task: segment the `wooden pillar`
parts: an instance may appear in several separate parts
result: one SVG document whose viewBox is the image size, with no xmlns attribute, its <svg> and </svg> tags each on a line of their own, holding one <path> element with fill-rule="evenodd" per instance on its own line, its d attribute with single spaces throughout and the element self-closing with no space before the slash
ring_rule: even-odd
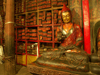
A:
<svg viewBox="0 0 100 75">
<path fill-rule="evenodd" d="M 4 33 L 5 47 L 4 46 L 5 60 L 5 75 L 15 75 L 15 56 L 14 43 L 14 0 L 6 0 L 6 13 L 5 20 Z"/>
<path fill-rule="evenodd" d="M 91 54 L 91 48 L 90 35 L 90 24 L 89 11 L 89 1 L 87 0 L 82 0 L 83 12 L 83 21 L 84 35 L 84 50 L 89 54 Z"/>
</svg>

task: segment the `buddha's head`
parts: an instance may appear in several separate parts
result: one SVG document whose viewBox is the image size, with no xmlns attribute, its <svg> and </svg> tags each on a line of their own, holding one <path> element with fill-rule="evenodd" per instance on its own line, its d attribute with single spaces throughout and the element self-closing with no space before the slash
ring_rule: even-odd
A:
<svg viewBox="0 0 100 75">
<path fill-rule="evenodd" d="M 71 12 L 69 8 L 65 6 L 67 5 L 64 4 L 61 12 L 63 14 L 61 14 L 63 22 L 66 24 L 71 22 Z"/>
</svg>

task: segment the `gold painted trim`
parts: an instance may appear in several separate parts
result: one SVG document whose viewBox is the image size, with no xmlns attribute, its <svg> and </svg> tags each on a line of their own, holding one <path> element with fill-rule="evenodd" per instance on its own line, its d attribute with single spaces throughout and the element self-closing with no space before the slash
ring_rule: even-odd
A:
<svg viewBox="0 0 100 75">
<path fill-rule="evenodd" d="M 68 34 L 67 32 L 67 37 L 68 37 L 73 33 L 74 29 L 73 27 L 72 27 L 69 32 Z"/>
<path fill-rule="evenodd" d="M 9 22 L 11 21 L 7 22 L 4 24 L 15 23 L 13 22 Z"/>
<path fill-rule="evenodd" d="M 81 38 L 77 38 L 76 41 L 77 42 L 83 40 L 83 37 L 79 37 Z"/>
<path fill-rule="evenodd" d="M 66 35 L 66 37 L 69 37 L 73 32 L 74 31 L 74 26 L 72 26 L 72 28 L 69 30 L 68 34 L 62 26 L 62 30 L 63 32 L 62 33 L 63 33 L 63 35 Z M 66 34 L 64 33 L 63 32 L 66 32 Z M 73 24 L 74 25 L 74 24 Z"/>
</svg>

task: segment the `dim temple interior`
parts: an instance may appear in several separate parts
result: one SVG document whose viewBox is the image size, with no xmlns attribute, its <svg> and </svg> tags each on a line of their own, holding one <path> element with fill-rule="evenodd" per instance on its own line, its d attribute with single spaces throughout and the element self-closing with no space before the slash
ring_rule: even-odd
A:
<svg viewBox="0 0 100 75">
<path fill-rule="evenodd" d="M 0 75 L 100 75 L 100 24 L 100 0 L 0 0 L 0 72 L 1 70 Z"/>
</svg>

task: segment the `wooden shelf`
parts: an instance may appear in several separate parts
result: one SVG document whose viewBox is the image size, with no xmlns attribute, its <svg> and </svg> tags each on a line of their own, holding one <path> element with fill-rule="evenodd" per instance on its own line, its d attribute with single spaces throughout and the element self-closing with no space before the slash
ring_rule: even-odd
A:
<svg viewBox="0 0 100 75">
<path fill-rule="evenodd" d="M 25 26 L 15 26 L 15 28 L 25 28 Z"/>
<path fill-rule="evenodd" d="M 52 26 L 52 24 L 45 24 L 47 25 L 37 25 L 25 26 L 16 26 L 13 28 L 20 28 L 31 27 L 39 27 L 48 26 Z M 53 24 L 55 26 L 62 25 L 60 24 Z"/>
<path fill-rule="evenodd" d="M 47 24 L 45 25 L 39 25 L 42 26 L 52 26 L 52 24 Z"/>
<path fill-rule="evenodd" d="M 62 42 L 54 41 L 54 43 L 60 43 Z"/>
<path fill-rule="evenodd" d="M 41 40 L 38 42 L 49 43 L 53 43 L 53 41 L 45 41 Z"/>
<path fill-rule="evenodd" d="M 49 8 L 46 8 L 37 10 L 27 11 L 23 13 L 16 13 L 15 16 L 20 15 L 24 15 L 30 13 L 38 12 L 43 11 L 54 10 L 58 9 L 62 9 L 63 6 L 57 6 L 59 7 L 55 7 L 51 8 L 53 7 Z"/>
<path fill-rule="evenodd" d="M 42 9 L 39 9 L 39 11 L 45 11 L 52 10 L 52 8 L 46 8 Z"/>
<path fill-rule="evenodd" d="M 55 26 L 60 26 L 62 24 L 52 24 Z"/>
<path fill-rule="evenodd" d="M 26 55 L 26 53 L 20 53 L 18 52 L 15 54 L 20 55 Z"/>
<path fill-rule="evenodd" d="M 25 42 L 26 40 L 21 39 L 17 39 L 17 41 L 21 41 Z"/>
<path fill-rule="evenodd" d="M 23 26 L 19 25 L 21 26 L 16 26 L 13 28 L 20 28 L 31 27 L 39 27 L 41 25 L 35 25 L 27 26 Z"/>
<path fill-rule="evenodd" d="M 38 42 L 38 40 L 26 40 L 29 42 Z"/>
<path fill-rule="evenodd" d="M 28 27 L 37 27 L 41 25 L 33 25 L 31 26 L 25 26 Z"/>
<path fill-rule="evenodd" d="M 27 13 L 32 13 L 37 12 L 37 10 L 34 10 L 30 11 L 25 12 Z"/>
<path fill-rule="evenodd" d="M 28 26 L 27 25 L 26 19 L 25 22 L 25 26 L 15 26 L 15 29 L 20 28 L 24 28 L 25 30 L 25 34 L 27 37 L 26 32 L 27 34 L 27 29 L 32 29 L 36 28 L 37 30 L 37 35 L 38 33 L 37 38 L 37 40 L 29 40 L 25 39 L 27 40 L 20 39 L 16 39 L 16 44 L 18 43 L 18 41 L 23 41 L 25 44 L 25 49 L 26 53 L 23 54 L 26 55 L 26 61 L 25 59 L 26 62 L 25 67 L 27 64 L 27 57 L 28 55 L 33 56 L 37 56 L 37 54 L 31 54 L 27 53 L 27 44 L 30 43 L 38 43 L 37 47 L 38 45 L 38 55 L 41 56 L 39 51 L 41 50 L 39 49 L 41 44 L 39 43 L 49 43 L 51 47 L 52 45 L 53 49 L 55 47 L 55 43 L 61 43 L 56 41 L 55 41 L 54 37 L 54 33 L 55 29 L 54 31 L 54 26 L 61 26 L 61 24 L 53 24 L 53 18 L 54 20 L 53 16 L 54 14 L 54 10 L 61 9 L 62 9 L 63 6 L 55 6 L 57 7 L 52 6 L 52 2 L 51 4 L 51 7 L 42 9 L 38 9 L 40 8 L 37 6 L 37 10 L 35 10 L 27 11 L 27 6 L 26 8 L 26 12 L 22 13 L 19 13 L 15 14 L 16 19 L 17 17 L 18 16 L 23 15 L 21 16 L 25 15 L 25 19 L 27 18 L 27 20 L 29 16 L 30 18 L 30 14 L 32 17 L 31 13 L 36 13 L 36 23 L 34 23 L 38 25 L 34 25 Z M 52 37 L 52 40 L 50 41 L 39 40 L 39 27 L 41 28 L 44 27 L 42 28 L 49 27 L 50 27 L 51 30 L 48 31 L 52 31 L 52 35 L 51 33 Z M 51 22 L 48 22 L 48 23 L 52 23 L 52 24 L 43 24 L 39 25 L 39 13 L 44 11 L 47 12 L 45 11 L 50 11 L 51 13 L 51 17 L 52 15 L 51 20 L 52 18 Z M 18 33 L 16 29 L 16 38 L 17 38 L 18 35 L 17 34 Z M 43 19 L 40 19 L 41 23 L 43 23 L 41 20 Z M 46 22 L 47 23 L 47 22 L 47 18 L 44 23 Z M 29 19 L 28 23 L 30 21 Z M 16 49 L 16 52 L 18 50 Z M 17 49 L 17 46 L 17 44 L 16 46 Z M 34 24 L 33 22 L 32 24 Z M 21 65 L 23 65 L 22 63 Z"/>
<path fill-rule="evenodd" d="M 53 10 L 58 9 L 62 9 L 63 7 L 64 6 L 59 6 L 57 7 L 53 7 Z"/>
<path fill-rule="evenodd" d="M 20 15 L 25 15 L 27 13 L 25 12 L 21 13 L 15 13 L 15 16 Z"/>
</svg>

